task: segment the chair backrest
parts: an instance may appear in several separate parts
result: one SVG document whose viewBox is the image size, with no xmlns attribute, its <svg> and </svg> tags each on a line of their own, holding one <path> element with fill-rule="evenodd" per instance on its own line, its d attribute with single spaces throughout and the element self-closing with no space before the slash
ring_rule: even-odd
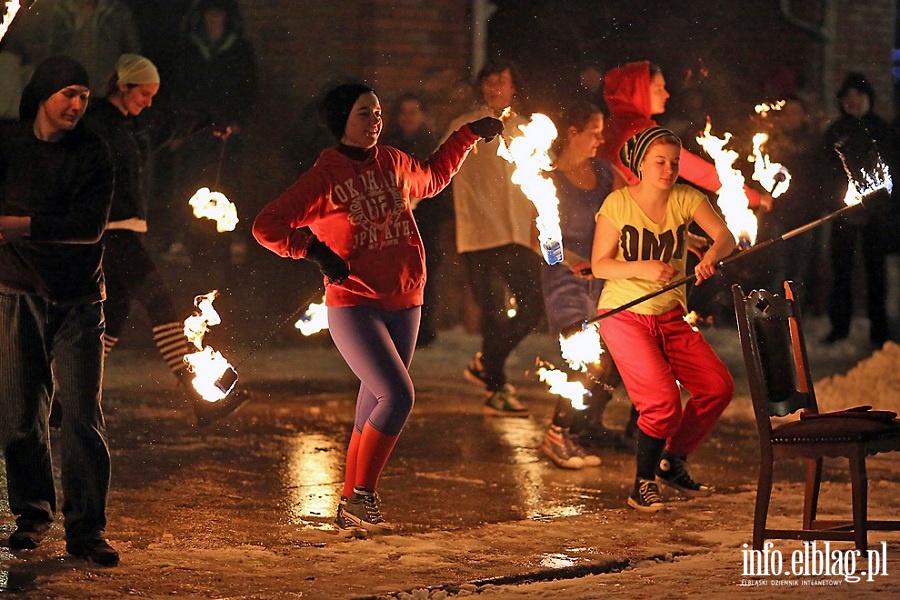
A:
<svg viewBox="0 0 900 600">
<path fill-rule="evenodd" d="M 799 307 L 793 296 L 789 281 L 785 283 L 785 295 L 773 294 L 765 290 L 754 290 L 746 297 L 738 284 L 732 286 L 739 335 L 757 424 L 761 434 L 768 438 L 771 433 L 770 416 L 785 416 L 801 409 L 818 412 L 807 356 Z"/>
</svg>

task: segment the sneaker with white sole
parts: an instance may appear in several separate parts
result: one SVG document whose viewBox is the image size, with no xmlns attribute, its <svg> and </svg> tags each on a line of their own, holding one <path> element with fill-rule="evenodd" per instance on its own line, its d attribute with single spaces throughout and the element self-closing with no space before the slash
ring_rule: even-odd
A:
<svg viewBox="0 0 900 600">
<path fill-rule="evenodd" d="M 650 513 L 658 512 L 667 509 L 661 497 L 658 486 L 654 480 L 636 478 L 634 488 L 627 501 L 629 506 L 641 512 Z"/>
<path fill-rule="evenodd" d="M 691 497 L 710 496 L 713 491 L 711 486 L 695 481 L 687 471 L 687 460 L 672 455 L 666 452 L 661 458 L 655 474 L 657 483 L 673 488 L 685 495 Z"/>
<path fill-rule="evenodd" d="M 589 450 L 580 443 L 579 437 L 575 436 L 567 429 L 561 429 L 564 433 L 564 440 L 569 453 L 574 456 L 582 458 L 585 467 L 597 467 L 601 465 L 601 458 Z"/>
<path fill-rule="evenodd" d="M 393 533 L 393 527 L 386 522 L 380 512 L 378 495 L 374 492 L 362 488 L 356 487 L 351 497 L 347 499 L 342 509 L 339 505 L 339 513 L 342 517 L 344 526 L 363 528 L 368 534 L 377 535 L 389 535 Z"/>
<path fill-rule="evenodd" d="M 542 446 L 543 453 L 553 461 L 558 467 L 577 470 L 585 467 L 585 460 L 571 451 L 568 435 L 568 430 L 551 424 L 545 435 Z"/>
<path fill-rule="evenodd" d="M 499 417 L 528 417 L 528 408 L 517 399 L 515 392 L 515 388 L 509 384 L 505 384 L 501 390 L 489 392 L 484 404 L 483 411 L 485 415 Z"/>
<path fill-rule="evenodd" d="M 334 525 L 337 532 L 341 537 L 355 538 L 360 537 L 366 537 L 366 530 L 351 523 L 346 514 L 345 510 L 347 498 L 341 495 L 336 516 L 334 521 Z"/>
</svg>

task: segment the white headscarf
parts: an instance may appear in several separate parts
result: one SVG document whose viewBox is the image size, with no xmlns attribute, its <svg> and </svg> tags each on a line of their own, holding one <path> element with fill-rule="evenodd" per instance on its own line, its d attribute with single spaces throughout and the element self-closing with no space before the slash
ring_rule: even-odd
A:
<svg viewBox="0 0 900 600">
<path fill-rule="evenodd" d="M 115 67 L 116 75 L 117 73 L 118 84 L 130 84 L 134 85 L 153 84 L 161 83 L 158 71 L 155 65 L 148 59 L 140 55 L 127 53 L 121 55 L 117 61 Z"/>
</svg>

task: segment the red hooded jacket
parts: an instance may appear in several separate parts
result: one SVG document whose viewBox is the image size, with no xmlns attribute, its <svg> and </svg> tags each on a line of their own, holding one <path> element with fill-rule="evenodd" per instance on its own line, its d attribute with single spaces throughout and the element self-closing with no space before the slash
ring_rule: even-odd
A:
<svg viewBox="0 0 900 600">
<path fill-rule="evenodd" d="M 623 164 L 619 154 L 626 141 L 640 131 L 657 125 L 650 112 L 650 64 L 647 60 L 627 64 L 609 71 L 605 76 L 604 97 L 610 113 L 605 122 L 603 135 L 605 143 L 600 146 L 600 155 L 614 164 L 632 185 L 639 181 L 637 176 Z M 679 176 L 700 188 L 715 192 L 720 188 L 721 184 L 714 165 L 688 150 L 682 149 L 680 156 Z M 744 190 L 752 209 L 760 204 L 759 193 L 745 186 Z"/>
<path fill-rule="evenodd" d="M 351 159 L 334 148 L 324 150 L 312 168 L 301 176 L 278 198 L 267 205 L 256 218 L 252 233 L 260 244 L 280 256 L 296 259 L 305 257 L 307 248 L 312 239 L 305 227 L 349 264 L 351 276 L 342 282 L 326 285 L 326 306 L 335 307 L 362 305 L 389 310 L 399 310 L 422 304 L 425 281 L 424 249 L 410 206 L 410 197 L 429 198 L 441 191 L 450 181 L 479 137 L 465 126 L 450 136 L 427 161 L 420 161 L 390 146 L 375 146 L 367 158 L 361 161 Z"/>
</svg>

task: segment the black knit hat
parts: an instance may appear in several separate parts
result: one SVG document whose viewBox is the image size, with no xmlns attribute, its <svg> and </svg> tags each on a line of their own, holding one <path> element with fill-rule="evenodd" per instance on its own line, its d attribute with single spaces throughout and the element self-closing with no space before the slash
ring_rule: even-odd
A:
<svg viewBox="0 0 900 600">
<path fill-rule="evenodd" d="M 338 141 L 342 140 L 346 124 L 356 100 L 365 93 L 375 93 L 373 89 L 361 83 L 349 83 L 339 85 L 328 92 L 323 101 L 320 110 L 321 117 L 328 129 Z"/>
<path fill-rule="evenodd" d="M 19 107 L 20 121 L 31 121 L 36 118 L 40 103 L 62 89 L 72 85 L 78 85 L 89 88 L 89 79 L 87 71 L 77 60 L 68 56 L 61 55 L 50 57 L 41 62 L 36 68 L 30 80 L 23 90 Z"/>
<path fill-rule="evenodd" d="M 840 100 L 849 89 L 854 89 L 865 94 L 869 97 L 870 102 L 874 101 L 875 93 L 874 88 L 863 74 L 855 72 L 851 72 L 846 77 L 837 94 L 837 98 Z"/>
<path fill-rule="evenodd" d="M 624 165 L 630 169 L 640 180 L 641 177 L 639 168 L 642 161 L 647 150 L 653 142 L 662 137 L 669 136 L 673 137 L 678 140 L 680 145 L 680 139 L 670 130 L 660 127 L 651 127 L 639 132 L 627 140 L 625 144 L 620 151 L 620 157 Z"/>
</svg>

